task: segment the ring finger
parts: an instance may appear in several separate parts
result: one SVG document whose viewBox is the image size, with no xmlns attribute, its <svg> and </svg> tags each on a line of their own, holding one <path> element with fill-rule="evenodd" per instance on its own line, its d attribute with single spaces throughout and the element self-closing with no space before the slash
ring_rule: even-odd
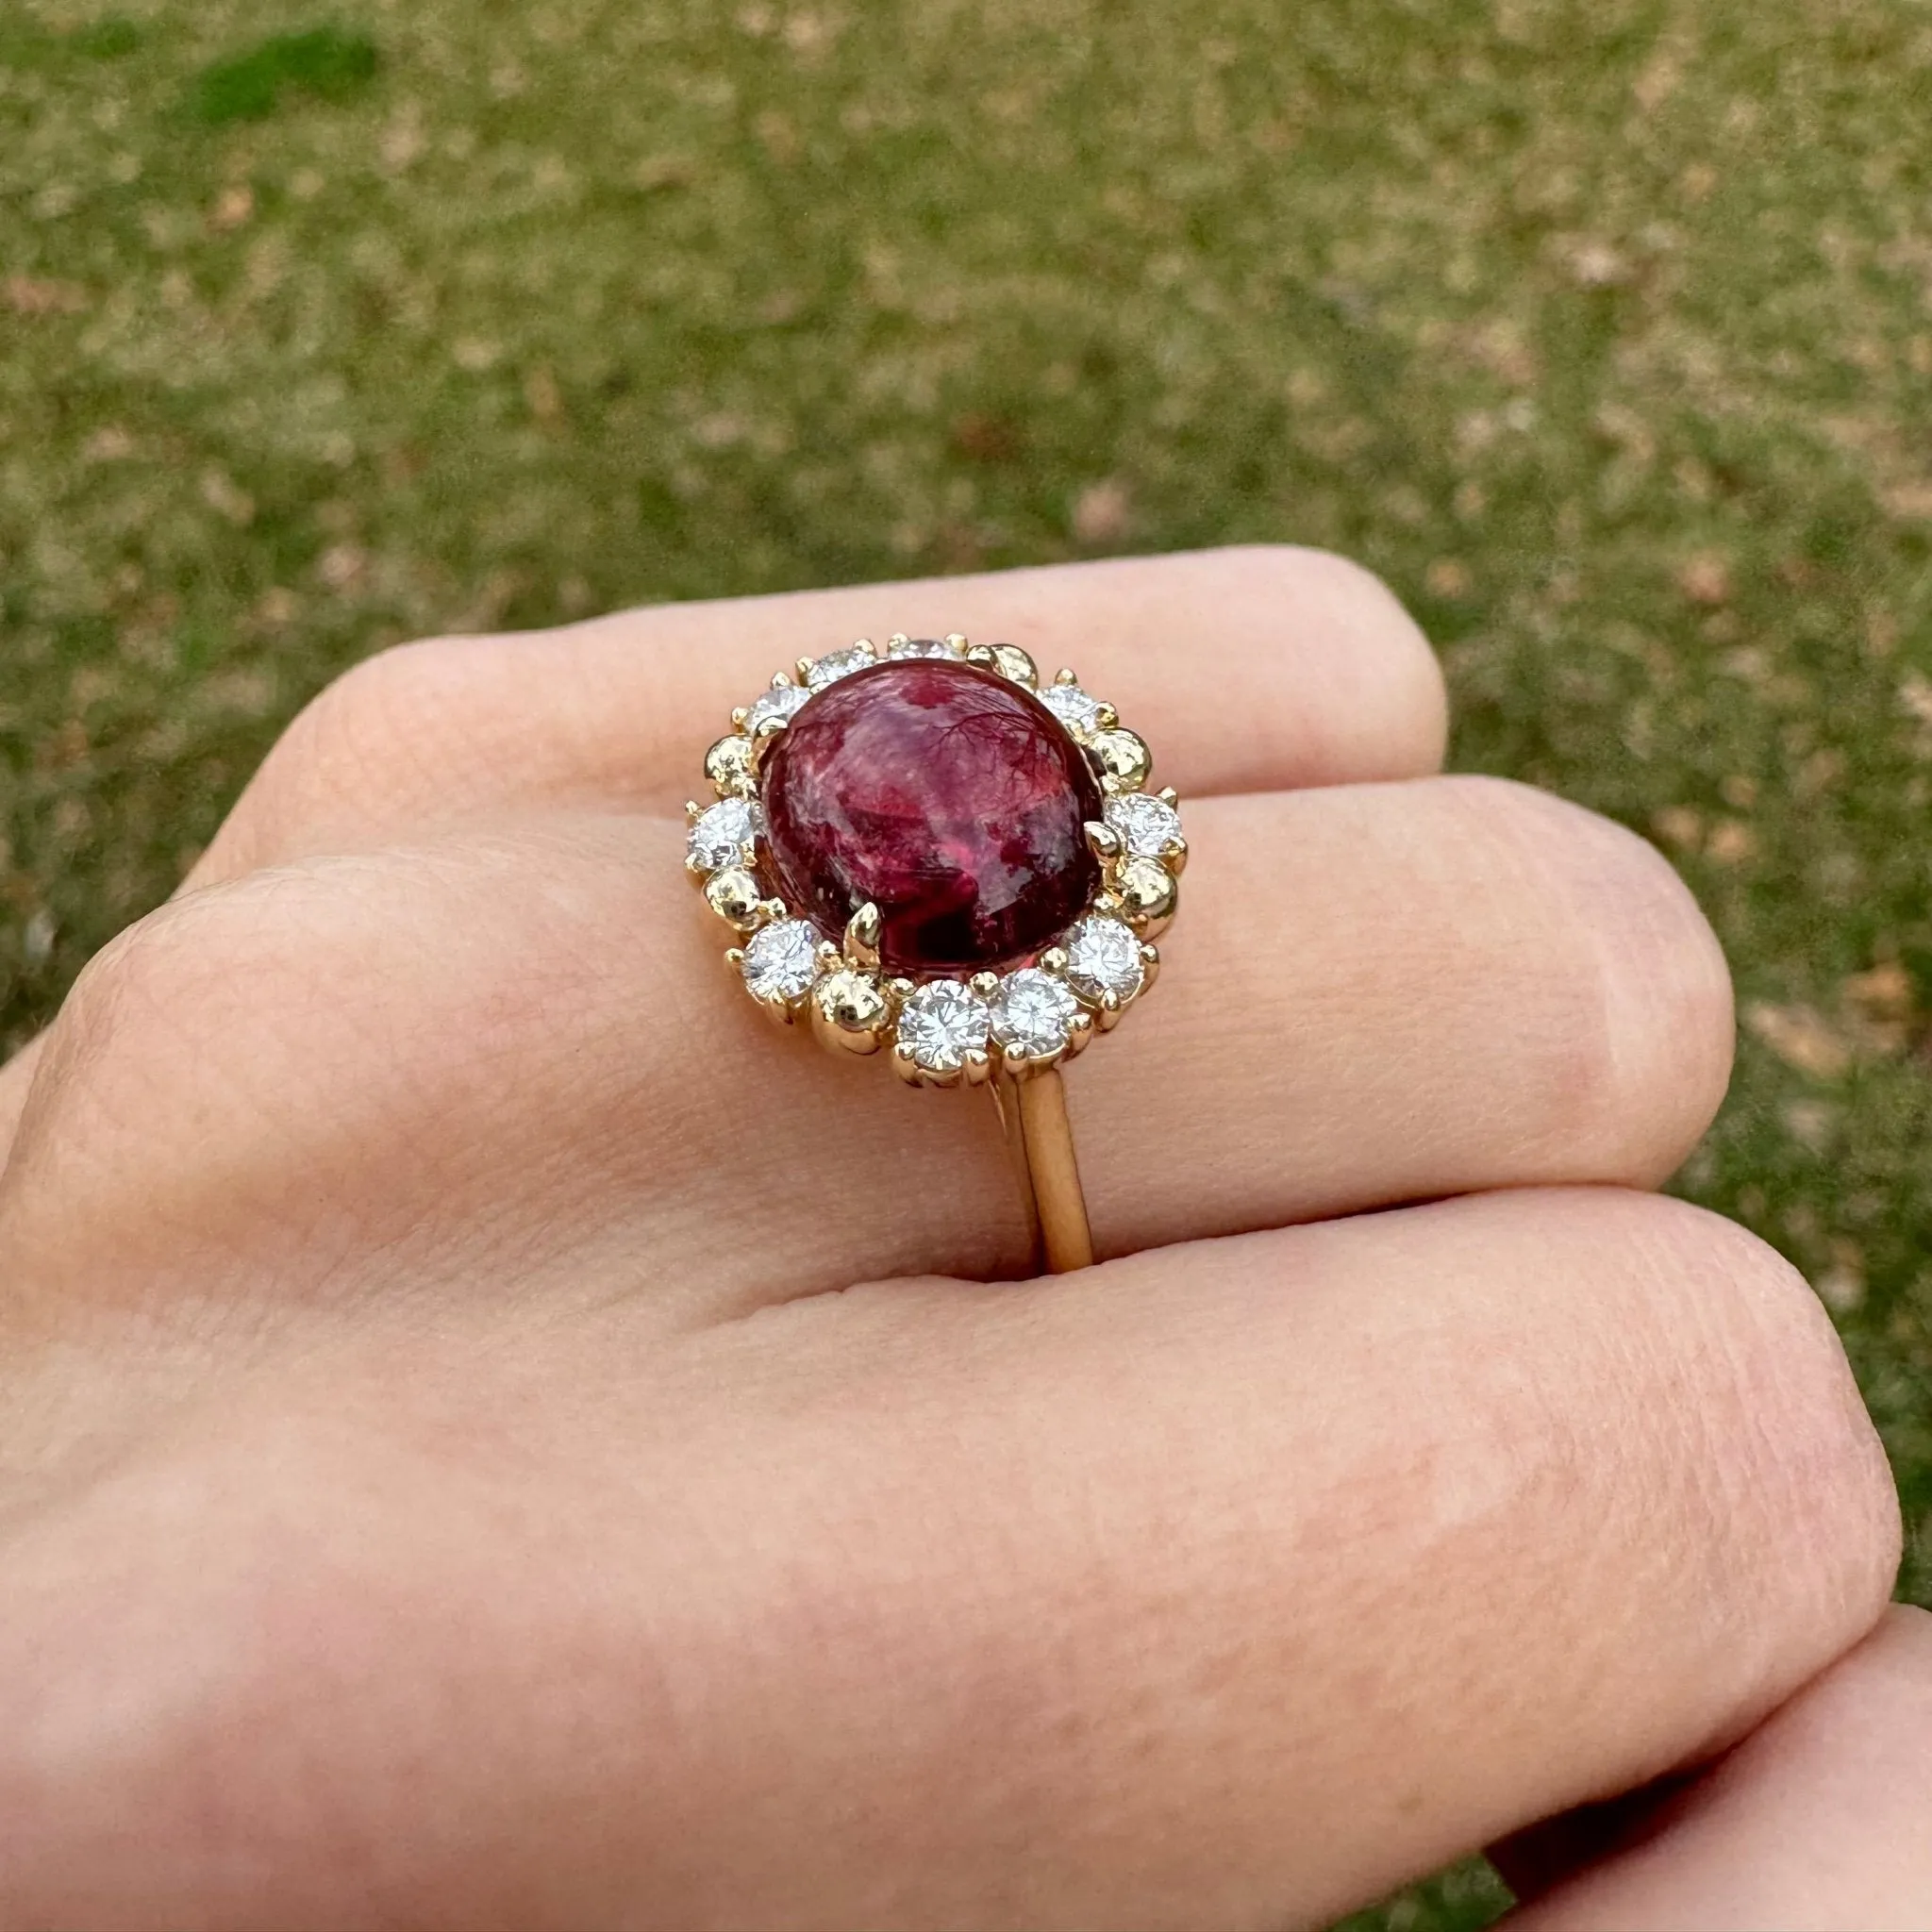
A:
<svg viewBox="0 0 1932 1932">
<path fill-rule="evenodd" d="M 591 1294 L 644 1290 L 674 1323 L 890 1274 L 1010 1274 L 1024 1258 L 1022 1227 L 989 1108 L 970 1095 L 907 1091 L 874 1063 L 827 1058 L 769 1028 L 723 977 L 680 872 L 678 829 L 655 821 L 562 820 L 287 869 L 175 903 L 89 973 L 61 1022 L 0 1204 L 0 1228 L 51 1273 L 92 1265 L 86 1227 L 267 1228 L 280 1252 L 279 1292 L 354 1280 L 326 1228 L 352 1191 L 370 1247 L 475 1291 L 478 1257 L 509 1250 L 522 1289 L 548 1272 Z M 1487 780 L 1450 779 L 1199 802 L 1190 909 L 1158 995 L 1068 1075 L 1097 1235 L 1113 1254 L 1439 1194 L 1541 1182 L 1656 1183 L 1688 1149 L 1723 1093 L 1730 1045 L 1727 977 L 1707 929 L 1668 867 L 1627 833 L 1544 796 Z M 45 1160 L 64 1163 L 62 1225 L 33 1228 L 31 1174 Z M 152 1124 L 164 1096 L 192 1096 L 193 1119 L 157 1150 Z M 123 1175 L 141 1174 L 142 1212 L 108 1212 Z M 205 1286 L 211 1264 L 170 1236 L 170 1253 Z"/>
</svg>

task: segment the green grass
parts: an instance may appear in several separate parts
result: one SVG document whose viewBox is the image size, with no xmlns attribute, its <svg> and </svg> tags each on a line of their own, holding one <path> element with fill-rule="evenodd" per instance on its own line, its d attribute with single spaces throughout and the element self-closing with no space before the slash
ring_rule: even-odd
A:
<svg viewBox="0 0 1932 1932">
<path fill-rule="evenodd" d="M 25 1039 L 95 945 L 163 894 L 293 708 L 359 655 L 415 632 L 552 621 L 623 603 L 1257 538 L 1347 549 L 1388 575 L 1442 644 L 1460 706 L 1457 762 L 1548 784 L 1658 838 L 1685 868 L 1731 950 L 1747 1023 L 1735 1096 L 1684 1185 L 1793 1255 L 1827 1294 L 1893 1454 L 1914 1533 L 1907 1591 L 1932 1597 L 1932 14 L 1892 0 L 991 0 L 965 8 L 915 0 L 420 0 L 311 9 L 270 0 L 147 0 L 117 8 L 16 0 L 0 12 L 0 1041 Z M 1496 1896 L 1468 1874 L 1392 1908 L 1414 1928 L 1481 1922 Z"/>
</svg>

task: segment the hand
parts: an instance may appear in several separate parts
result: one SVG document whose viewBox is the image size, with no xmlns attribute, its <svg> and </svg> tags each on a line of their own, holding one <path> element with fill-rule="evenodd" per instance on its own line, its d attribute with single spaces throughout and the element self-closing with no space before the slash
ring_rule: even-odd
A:
<svg viewBox="0 0 1932 1932">
<path fill-rule="evenodd" d="M 375 659 L 322 697 L 275 752 L 180 896 L 110 945 L 0 1090 L 0 1927 L 1246 1926 L 1317 1924 L 1474 1846 L 1706 1760 L 1746 1736 L 1874 1629 L 1893 1575 L 1899 1526 L 1886 1467 L 1827 1322 L 1791 1270 L 1728 1223 L 1649 1193 L 1703 1131 L 1725 1087 L 1732 1032 L 1724 966 L 1688 894 L 1646 845 L 1590 814 L 1505 783 L 1438 777 L 1443 698 L 1428 652 L 1390 597 L 1353 567 L 1303 552 L 1234 552 L 640 612 L 537 637 L 439 641 Z M 1069 1078 L 1102 1267 L 1014 1286 L 1024 1238 L 991 1110 L 775 1035 L 727 985 L 681 870 L 681 800 L 707 742 L 776 662 L 858 632 L 927 627 L 1012 637 L 1150 721 L 1163 777 L 1187 796 L 1194 858 L 1160 995 Z M 1817 1924 L 1932 1917 L 1932 1856 L 1858 1795 L 1876 1733 L 1924 1806 L 1928 1637 L 1893 1621 L 1699 1784 L 1640 1851 L 1546 1828 L 1517 1864 L 1555 1889 L 1527 1925 L 1732 1922 L 1766 1896 L 1805 1899 Z"/>
</svg>

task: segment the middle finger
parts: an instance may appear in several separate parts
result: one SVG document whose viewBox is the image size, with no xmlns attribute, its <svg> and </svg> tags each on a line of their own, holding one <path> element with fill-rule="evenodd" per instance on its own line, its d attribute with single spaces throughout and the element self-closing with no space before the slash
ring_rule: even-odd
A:
<svg viewBox="0 0 1932 1932">
<path fill-rule="evenodd" d="M 277 1292 L 305 1295 L 354 1282 L 334 1204 L 356 1200 L 360 1242 L 474 1294 L 487 1259 L 506 1256 L 520 1292 L 546 1275 L 595 1294 L 646 1290 L 676 1324 L 861 1279 L 929 1271 L 993 1276 L 1023 1265 L 1024 1231 L 990 1108 L 974 1095 L 907 1091 L 876 1065 L 830 1058 L 771 1029 L 716 967 L 716 944 L 680 875 L 678 828 L 654 821 L 557 821 L 404 851 L 313 862 L 178 901 L 91 970 L 58 1029 L 0 1197 L 0 1232 L 49 1272 L 99 1266 L 88 1230 L 199 1227 L 262 1274 L 253 1231 L 274 1240 Z M 1701 1132 L 1724 1090 L 1731 1039 L 1724 962 L 1687 892 L 1648 847 L 1605 822 L 1519 787 L 1448 779 L 1196 803 L 1188 916 L 1173 932 L 1169 971 L 1141 1011 L 1067 1075 L 1094 1224 L 1111 1254 L 1441 1194 L 1533 1182 L 1656 1183 Z M 155 1095 L 192 1094 L 194 1129 L 156 1146 Z M 60 1225 L 36 1226 L 34 1171 L 63 1162 Z M 169 1237 L 174 1265 L 205 1285 L 210 1259 Z"/>
</svg>

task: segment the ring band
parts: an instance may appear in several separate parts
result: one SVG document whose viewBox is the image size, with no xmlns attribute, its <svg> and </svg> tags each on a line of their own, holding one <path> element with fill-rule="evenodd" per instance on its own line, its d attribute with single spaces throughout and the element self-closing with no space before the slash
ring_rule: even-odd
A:
<svg viewBox="0 0 1932 1932">
<path fill-rule="evenodd" d="M 1021 1188 L 1036 1270 L 1061 1274 L 1092 1265 L 1092 1240 L 1067 1109 L 1064 1082 L 1056 1068 L 1027 1082 L 998 1080 L 991 1091 Z"/>
<path fill-rule="evenodd" d="M 1161 962 L 1154 941 L 1174 919 L 1187 847 L 1173 790 L 1147 791 L 1153 754 L 1069 669 L 1041 688 L 1032 658 L 1018 646 L 893 635 L 881 649 L 866 639 L 779 673 L 705 756 L 714 803 L 690 802 L 686 870 L 736 937 L 725 963 L 766 1014 L 841 1054 L 887 1054 L 897 1074 L 913 1087 L 989 1086 L 1017 1175 L 1038 1267 L 1058 1274 L 1091 1265 L 1093 1251 L 1060 1070 L 1150 988 Z"/>
</svg>

